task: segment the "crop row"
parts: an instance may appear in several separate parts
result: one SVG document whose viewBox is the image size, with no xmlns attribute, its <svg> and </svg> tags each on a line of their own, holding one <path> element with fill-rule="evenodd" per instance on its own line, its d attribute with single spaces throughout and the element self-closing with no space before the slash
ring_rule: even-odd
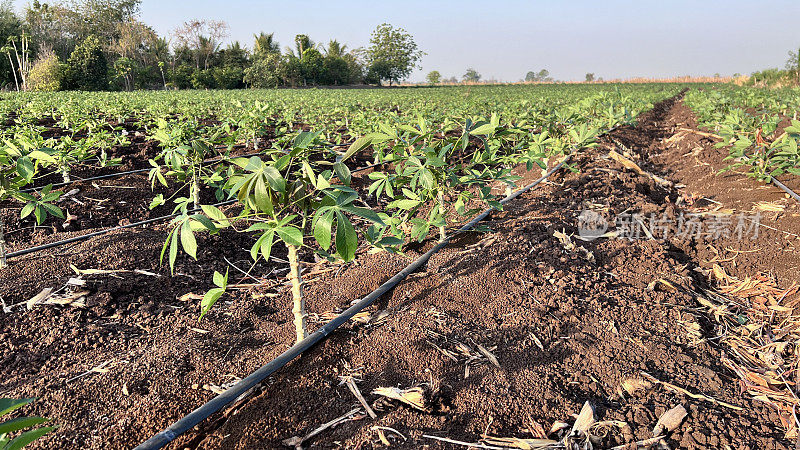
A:
<svg viewBox="0 0 800 450">
<path fill-rule="evenodd" d="M 560 87 L 541 98 L 525 95 L 545 93 L 532 88 L 452 89 L 361 92 L 291 91 L 277 103 L 263 99 L 231 99 L 213 91 L 193 102 L 170 103 L 168 94 L 94 94 L 84 97 L 55 94 L 40 97 L 24 94 L 7 98 L 11 102 L 28 102 L 24 108 L 14 110 L 14 128 L 4 136 L 0 159 L 3 180 L 0 199 L 22 203 L 21 216 L 33 215 L 38 223 L 64 215 L 55 202 L 63 193 L 46 185 L 34 193 L 22 192 L 44 174 L 58 172 L 67 183 L 71 167 L 93 158 L 103 161 L 105 132 L 124 137 L 108 125 L 114 99 L 122 103 L 117 123 L 124 123 L 135 115 L 148 138 L 158 142 L 159 152 L 149 160 L 151 185 L 180 186 L 172 196 L 156 195 L 150 208 L 172 202 L 175 215 L 165 239 L 161 259 L 172 268 L 181 251 L 196 259 L 199 233 L 217 234 L 224 229 L 253 236 L 252 259 L 269 259 L 274 246 L 281 242 L 288 250 L 297 340 L 306 336 L 306 316 L 299 273 L 301 253 L 310 252 L 330 261 L 352 261 L 359 246 L 359 238 L 375 251 L 401 252 L 409 241 L 421 242 L 434 233 L 443 238 L 451 224 L 465 220 L 487 206 L 500 209 L 497 187 L 512 190 L 520 177 L 513 169 L 522 165 L 529 170 L 546 169 L 549 158 L 592 145 L 599 132 L 634 121 L 637 113 L 656 101 L 675 93 L 679 87 L 650 86 L 614 90 L 582 87 Z M 271 134 L 271 141 L 259 148 L 260 156 L 218 159 L 226 144 Z M 368 174 L 368 186 L 354 186 L 349 161 L 357 155 L 377 163 L 384 169 Z M 201 319 L 227 290 L 228 276 L 217 272 L 201 303 Z M 42 112 L 47 104 L 52 118 L 65 133 L 45 139 L 39 130 L 42 115 L 29 116 L 32 103 Z M 68 101 L 83 102 L 79 109 L 98 126 L 73 125 L 76 119 L 64 120 Z M 200 202 L 200 191 L 213 191 L 218 200 L 233 199 L 239 206 L 226 211 Z M 293 131 L 295 122 L 319 131 Z M 392 103 L 405 105 L 402 113 L 392 110 Z M 110 107 L 101 113 L 97 108 L 105 100 Z M 325 116 L 326 106 L 341 108 Z M 286 129 L 275 132 L 275 126 L 285 122 Z M 83 137 L 73 139 L 69 134 L 84 133 Z"/>
<path fill-rule="evenodd" d="M 769 182 L 772 178 L 787 174 L 800 175 L 800 153 L 797 148 L 800 137 L 800 122 L 797 115 L 800 110 L 800 89 L 796 88 L 773 89 L 722 85 L 699 90 L 694 88 L 685 97 L 686 103 L 695 113 L 701 126 L 714 131 L 721 139 L 717 147 L 729 147 L 729 154 L 727 159 L 732 161 L 729 169 L 744 168 L 750 177 Z"/>
</svg>

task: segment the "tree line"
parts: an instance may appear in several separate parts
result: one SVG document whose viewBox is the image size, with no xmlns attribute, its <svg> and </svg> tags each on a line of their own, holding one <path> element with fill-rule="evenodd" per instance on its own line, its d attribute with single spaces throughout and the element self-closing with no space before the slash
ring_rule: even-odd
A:
<svg viewBox="0 0 800 450">
<path fill-rule="evenodd" d="M 251 87 L 338 85 L 395 83 L 408 77 L 424 55 L 408 31 L 383 23 L 373 30 L 368 47 L 352 49 L 336 40 L 317 44 L 306 34 L 295 35 L 294 42 L 282 49 L 272 33 L 262 32 L 254 35 L 250 49 L 237 41 L 222 46 L 230 27 L 223 21 L 196 19 L 186 21 L 174 30 L 169 37 L 159 36 L 153 28 L 139 20 L 140 0 L 57 0 L 48 4 L 35 0 L 25 7 L 23 14 L 17 15 L 10 0 L 3 0 L 0 4 L 0 44 L 4 44 L 0 64 L 0 87 L 5 89 L 50 91 L 63 90 L 206 89 L 231 89 Z"/>
</svg>

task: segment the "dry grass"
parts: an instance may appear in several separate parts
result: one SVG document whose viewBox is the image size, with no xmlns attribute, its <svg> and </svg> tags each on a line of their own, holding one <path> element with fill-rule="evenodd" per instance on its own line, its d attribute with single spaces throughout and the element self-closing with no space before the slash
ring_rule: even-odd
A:
<svg viewBox="0 0 800 450">
<path fill-rule="evenodd" d="M 800 297 L 798 293 L 800 286 L 793 284 L 787 288 L 780 288 L 773 277 L 763 274 L 741 279 L 727 274 L 721 266 L 715 264 L 711 272 L 718 285 L 718 293 L 708 293 L 715 301 L 704 299 L 700 300 L 719 324 L 720 341 L 727 349 L 722 362 L 739 376 L 741 392 L 749 394 L 755 399 L 771 405 L 777 409 L 788 439 L 796 439 L 798 435 L 798 421 L 796 410 L 800 400 L 796 394 L 797 384 L 800 380 Z"/>
</svg>

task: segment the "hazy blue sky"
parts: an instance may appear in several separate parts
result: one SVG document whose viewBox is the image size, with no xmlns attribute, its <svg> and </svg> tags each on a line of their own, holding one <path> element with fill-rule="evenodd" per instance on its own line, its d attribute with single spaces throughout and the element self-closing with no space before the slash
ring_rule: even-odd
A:
<svg viewBox="0 0 800 450">
<path fill-rule="evenodd" d="M 558 80 L 582 79 L 587 71 L 606 78 L 642 76 L 666 77 L 670 76 L 748 73 L 761 68 L 783 66 L 789 50 L 800 46 L 800 0 L 632 1 L 615 0 L 562 2 L 554 1 L 470 1 L 401 0 L 393 2 L 369 1 L 320 1 L 192 0 L 188 1 L 142 0 L 142 19 L 164 36 L 189 17 L 223 20 L 231 26 L 231 38 L 251 47 L 253 34 L 260 31 L 274 32 L 282 47 L 291 44 L 295 34 L 306 33 L 316 42 L 326 42 L 334 37 L 351 48 L 368 45 L 370 31 L 383 21 L 407 29 L 427 54 L 411 79 L 419 82 L 429 70 L 438 70 L 445 76 L 461 76 L 468 67 L 473 67 L 486 78 L 513 81 L 523 78 L 527 71 L 547 68 Z M 28 0 L 14 0 L 20 9 Z"/>
</svg>

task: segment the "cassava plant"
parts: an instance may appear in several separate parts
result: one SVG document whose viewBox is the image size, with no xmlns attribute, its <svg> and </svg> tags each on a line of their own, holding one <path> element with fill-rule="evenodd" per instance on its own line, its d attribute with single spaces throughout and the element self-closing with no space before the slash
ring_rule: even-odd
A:
<svg viewBox="0 0 800 450">
<path fill-rule="evenodd" d="M 245 160 L 233 160 L 242 168 L 242 172 L 229 180 L 231 191 L 245 208 L 242 217 L 253 224 L 244 231 L 257 233 L 258 237 L 251 249 L 251 255 L 255 261 L 260 257 L 269 260 L 274 244 L 280 240 L 288 249 L 289 277 L 292 287 L 294 325 L 298 342 L 305 338 L 307 317 L 300 274 L 300 252 L 307 246 L 305 237 L 311 234 L 319 247 L 316 251 L 323 256 L 330 258 L 336 256 L 346 262 L 353 260 L 358 243 L 358 232 L 348 216 L 352 215 L 383 226 L 381 218 L 371 209 L 355 206 L 354 202 L 358 199 L 357 193 L 347 186 L 350 181 L 350 172 L 342 161 L 333 163 L 330 169 L 320 170 L 310 157 L 316 152 L 311 147 L 318 139 L 319 133 L 302 132 L 295 139 L 288 153 L 273 153 L 273 161 L 265 162 L 256 157 Z M 331 245 L 335 243 L 335 253 L 330 253 Z"/>
<path fill-rule="evenodd" d="M 62 193 L 58 191 L 52 191 L 52 185 L 47 185 L 39 191 L 39 198 L 27 192 L 22 192 L 23 188 L 31 183 L 39 171 L 42 164 L 54 163 L 53 157 L 42 151 L 36 150 L 24 154 L 22 149 L 7 142 L 5 146 L 0 147 L 0 201 L 11 199 L 25 203 L 20 213 L 22 219 L 33 213 L 38 224 L 44 222 L 48 215 L 64 218 L 62 210 L 51 203 L 59 198 Z M 4 229 L 5 225 L 0 215 L 0 269 L 7 267 Z"/>
<path fill-rule="evenodd" d="M 306 337 L 307 317 L 300 273 L 301 254 L 304 250 L 313 251 L 327 259 L 340 259 L 345 262 L 353 261 L 358 244 L 357 225 L 369 223 L 384 227 L 381 217 L 371 209 L 355 206 L 359 196 L 350 186 L 350 171 L 344 163 L 346 157 L 335 163 L 315 161 L 311 156 L 318 154 L 313 145 L 319 142 L 319 133 L 302 132 L 295 137 L 288 151 L 273 150 L 265 155 L 272 159 L 265 161 L 258 157 L 236 158 L 230 161 L 239 169 L 226 181 L 226 187 L 242 206 L 241 212 L 234 217 L 228 218 L 216 208 L 202 206 L 205 214 L 185 215 L 175 220 L 173 229 L 165 244 L 162 256 L 169 250 L 170 265 L 174 265 L 179 246 L 195 259 L 197 247 L 193 232 L 205 230 L 215 233 L 221 228 L 228 227 L 237 232 L 256 233 L 256 239 L 250 250 L 252 259 L 270 261 L 274 246 L 280 242 L 286 246 L 293 303 L 292 311 L 297 342 Z M 205 295 L 201 305 L 202 318 L 225 291 L 228 278 L 215 273 L 214 282 L 216 286 Z M 382 245 L 389 246 L 395 241 L 378 239 Z M 233 225 L 241 223 L 248 224 L 248 228 L 240 229 Z M 350 216 L 355 216 L 366 221 L 351 221 Z M 312 236 L 316 247 L 308 242 Z M 373 230 L 373 238 L 380 232 Z"/>
</svg>

